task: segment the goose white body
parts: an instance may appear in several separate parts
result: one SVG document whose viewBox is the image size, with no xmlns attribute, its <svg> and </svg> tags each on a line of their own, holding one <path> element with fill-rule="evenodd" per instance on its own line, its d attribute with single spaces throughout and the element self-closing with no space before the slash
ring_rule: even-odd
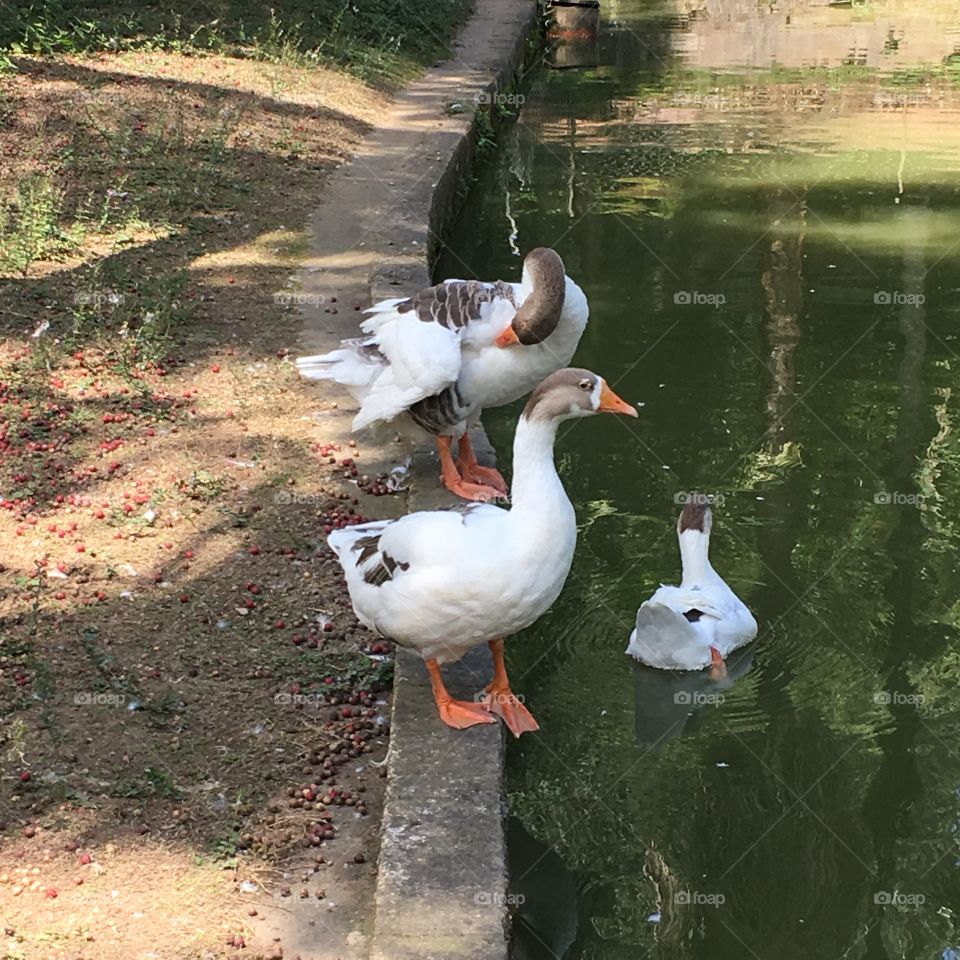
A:
<svg viewBox="0 0 960 960">
<path fill-rule="evenodd" d="M 508 510 L 482 503 L 448 511 L 418 512 L 396 520 L 361 525 L 331 533 L 329 542 L 341 561 L 356 615 L 369 628 L 442 664 L 457 660 L 474 645 L 513 635 L 536 621 L 559 596 L 569 571 L 576 543 L 575 513 L 555 469 L 551 454 L 558 421 L 530 423 L 521 417 L 514 444 L 513 506 Z M 379 537 L 375 548 L 362 560 L 364 538 Z"/>
<path fill-rule="evenodd" d="M 434 318 L 424 320 L 401 299 L 381 301 L 369 309 L 361 327 L 367 336 L 343 342 L 340 348 L 327 354 L 298 358 L 298 371 L 308 379 L 332 380 L 346 386 L 361 406 L 353 422 L 353 430 L 402 417 L 417 403 L 456 390 L 455 396 L 434 432 L 457 437 L 480 418 L 483 409 L 512 402 L 530 392 L 543 378 L 570 363 L 586 325 L 589 311 L 585 295 L 573 280 L 566 276 L 564 302 L 556 328 L 539 344 L 498 347 L 494 340 L 512 321 L 533 290 L 526 276 L 521 284 L 470 282 L 470 318 L 452 306 L 458 294 L 463 295 L 465 280 L 448 280 L 437 286 L 449 291 L 434 312 Z"/>
<path fill-rule="evenodd" d="M 585 294 L 573 280 L 567 277 L 564 304 L 556 330 L 541 343 L 504 349 L 486 344 L 465 354 L 458 381 L 461 391 L 476 407 L 470 422 L 476 421 L 484 408 L 501 406 L 514 402 L 529 393 L 551 373 L 568 365 L 573 357 L 588 321 L 589 309 Z"/>
<path fill-rule="evenodd" d="M 662 585 L 638 610 L 635 628 L 631 634 L 626 652 L 649 666 L 674 670 L 699 670 L 712 665 L 712 647 L 723 657 L 754 639 L 757 633 L 757 623 L 750 611 L 712 566 L 709 560 L 709 524 L 706 531 L 687 529 L 678 534 L 682 564 L 682 580 L 679 586 Z"/>
</svg>

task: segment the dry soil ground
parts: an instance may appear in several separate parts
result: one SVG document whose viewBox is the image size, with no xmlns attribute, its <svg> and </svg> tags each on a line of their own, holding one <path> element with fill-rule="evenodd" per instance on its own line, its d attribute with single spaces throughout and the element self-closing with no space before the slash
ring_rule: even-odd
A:
<svg viewBox="0 0 960 960">
<path fill-rule="evenodd" d="M 365 478 L 362 449 L 332 446 L 317 386 L 299 383 L 290 358 L 301 320 L 288 303 L 293 271 L 306 244 L 302 226 L 328 171 L 347 157 L 386 104 L 382 94 L 336 72 L 207 56 L 127 53 L 78 59 L 17 58 L 18 71 L 0 79 L 0 884 L 0 956 L 7 958 L 166 958 L 292 956 L 311 941 L 318 956 L 347 956 L 367 932 L 359 910 L 352 944 L 324 934 L 326 916 L 351 909 L 351 882 L 370 886 L 388 726 L 389 649 L 357 625 L 323 535 L 334 526 L 398 510 L 375 477 Z"/>
</svg>

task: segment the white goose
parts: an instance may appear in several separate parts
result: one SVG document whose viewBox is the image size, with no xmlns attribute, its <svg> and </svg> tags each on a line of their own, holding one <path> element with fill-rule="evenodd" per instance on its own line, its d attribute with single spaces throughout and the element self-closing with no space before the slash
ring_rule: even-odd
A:
<svg viewBox="0 0 960 960">
<path fill-rule="evenodd" d="M 582 290 L 566 274 L 561 257 L 549 248 L 537 248 L 526 255 L 521 283 L 448 280 L 405 299 L 383 300 L 367 310 L 361 328 L 367 336 L 347 341 L 330 353 L 297 359 L 298 370 L 305 378 L 333 380 L 346 386 L 361 404 L 352 429 L 405 416 L 437 440 L 444 486 L 466 499 L 484 500 L 507 494 L 506 484 L 498 471 L 478 465 L 467 430 L 478 422 L 483 408 L 508 404 L 529 393 L 544 377 L 570 363 L 588 320 L 588 304 Z M 453 440 L 458 440 L 457 461 L 452 452 Z"/>
<path fill-rule="evenodd" d="M 698 670 L 711 665 L 715 675 L 725 675 L 724 658 L 732 651 L 754 639 L 758 630 L 755 618 L 733 591 L 715 571 L 709 561 L 709 542 L 712 525 L 712 512 L 705 497 L 693 495 L 683 508 L 677 526 L 682 565 L 682 579 L 679 587 L 662 585 L 638 610 L 635 630 L 631 634 L 626 652 L 649 666 L 674 670 Z"/>
<path fill-rule="evenodd" d="M 534 623 L 551 605 L 562 590 L 573 556 L 577 533 L 575 514 L 554 465 L 553 446 L 560 421 L 605 412 L 637 416 L 636 411 L 613 393 L 602 378 L 584 369 L 567 368 L 550 375 L 532 394 L 518 422 L 514 442 L 512 507 L 508 510 L 489 504 L 465 505 L 454 510 L 413 513 L 396 520 L 379 521 L 335 531 L 327 539 L 341 562 L 356 615 L 369 628 L 421 654 L 430 672 L 434 696 L 443 722 L 457 728 L 495 721 L 490 712 L 500 715 L 516 736 L 539 728 L 532 716 L 511 692 L 503 660 L 503 639 Z M 473 646 L 488 642 L 494 658 L 495 672 L 484 703 L 453 700 L 443 682 L 439 665 L 458 660 Z"/>
</svg>

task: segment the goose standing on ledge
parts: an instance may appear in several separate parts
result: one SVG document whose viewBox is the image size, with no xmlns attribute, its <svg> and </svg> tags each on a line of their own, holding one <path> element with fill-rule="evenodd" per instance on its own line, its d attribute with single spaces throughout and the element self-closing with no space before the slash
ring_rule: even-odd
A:
<svg viewBox="0 0 960 960">
<path fill-rule="evenodd" d="M 692 495 L 682 510 L 677 526 L 682 565 L 682 579 L 679 587 L 662 585 L 638 610 L 635 629 L 631 635 L 626 652 L 649 666 L 674 670 L 699 670 L 709 666 L 717 678 L 726 673 L 724 657 L 755 638 L 758 629 L 755 618 L 724 580 L 715 572 L 709 560 L 709 543 L 712 524 L 712 512 L 705 496 Z"/>
<path fill-rule="evenodd" d="M 469 428 L 478 423 L 484 408 L 508 404 L 526 395 L 546 376 L 570 363 L 588 320 L 588 304 L 582 290 L 566 275 L 562 259 L 550 248 L 536 248 L 525 256 L 521 283 L 448 280 L 407 298 L 381 301 L 368 309 L 361 327 L 367 337 L 343 341 L 340 348 L 327 354 L 299 358 L 296 362 L 300 374 L 309 379 L 332 380 L 346 386 L 361 405 L 352 425 L 355 431 L 378 421 L 390 421 L 403 416 L 437 439 L 444 486 L 467 500 L 489 500 L 508 494 L 500 471 L 479 465 L 469 437 Z M 454 439 L 458 442 L 457 459 L 452 452 Z"/>
<path fill-rule="evenodd" d="M 573 557 L 577 533 L 575 513 L 556 470 L 552 451 L 559 422 L 603 412 L 637 415 L 636 411 L 613 393 L 602 378 L 584 369 L 566 368 L 551 375 L 533 392 L 518 422 L 514 440 L 512 505 L 509 510 L 489 504 L 472 504 L 445 511 L 417 512 L 395 520 L 374 522 L 334 531 L 327 540 L 341 561 L 356 616 L 369 628 L 419 653 L 426 662 L 440 716 L 447 725 L 458 728 L 496 721 L 491 713 L 501 716 L 515 736 L 538 729 L 535 719 L 511 691 L 503 657 L 504 638 L 526 628 L 546 612 L 561 592 Z M 470 648 L 488 642 L 494 658 L 494 675 L 483 702 L 454 701 L 442 681 L 441 664 L 459 660 Z"/>
</svg>

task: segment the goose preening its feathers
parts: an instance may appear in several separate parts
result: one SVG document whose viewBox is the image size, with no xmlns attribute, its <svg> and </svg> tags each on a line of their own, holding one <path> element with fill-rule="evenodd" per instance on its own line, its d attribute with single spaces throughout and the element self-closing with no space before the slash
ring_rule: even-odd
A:
<svg viewBox="0 0 960 960">
<path fill-rule="evenodd" d="M 712 567 L 709 560 L 709 543 L 712 524 L 712 513 L 706 498 L 694 496 L 684 506 L 677 525 L 682 565 L 682 579 L 679 587 L 662 585 L 638 610 L 636 624 L 626 652 L 649 666 L 675 670 L 698 670 L 712 665 L 715 675 L 724 673 L 724 659 L 729 653 L 752 640 L 757 635 L 757 623 L 750 611 Z"/>
<path fill-rule="evenodd" d="M 461 728 L 495 721 L 491 713 L 501 716 L 515 735 L 538 729 L 535 719 L 511 692 L 503 660 L 503 639 L 534 623 L 560 595 L 572 561 L 577 533 L 575 514 L 554 465 L 553 446 L 560 421 L 606 412 L 637 416 L 636 410 L 617 397 L 600 377 L 586 370 L 570 368 L 552 373 L 531 395 L 519 420 L 514 439 L 512 505 L 509 510 L 489 504 L 472 504 L 448 511 L 417 512 L 395 520 L 368 523 L 332 532 L 328 540 L 341 562 L 356 615 L 367 627 L 419 653 L 426 662 L 441 718 L 450 726 Z M 488 642 L 496 668 L 484 702 L 454 701 L 444 686 L 439 665 L 460 659 L 472 646 Z"/>
<path fill-rule="evenodd" d="M 298 358 L 296 367 L 305 378 L 337 381 L 348 388 L 361 405 L 352 427 L 358 430 L 373 423 L 405 417 L 437 439 L 444 485 L 465 499 L 484 500 L 506 495 L 507 489 L 500 472 L 478 464 L 469 439 L 469 427 L 477 423 L 484 408 L 509 404 L 530 392 L 544 377 L 570 363 L 587 322 L 589 305 L 581 289 L 566 274 L 561 257 L 549 248 L 537 248 L 525 256 L 521 283 L 448 280 L 409 297 L 382 301 L 367 310 L 361 328 L 367 336 L 342 342 L 341 347 L 327 354 Z M 456 460 L 452 453 L 453 440 L 459 441 Z"/>
</svg>

